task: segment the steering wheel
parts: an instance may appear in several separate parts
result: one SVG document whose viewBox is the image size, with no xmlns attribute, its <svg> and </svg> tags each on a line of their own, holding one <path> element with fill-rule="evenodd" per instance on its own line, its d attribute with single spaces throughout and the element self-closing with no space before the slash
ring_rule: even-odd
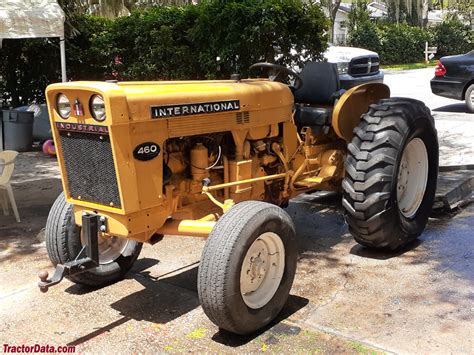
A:
<svg viewBox="0 0 474 355">
<path fill-rule="evenodd" d="M 286 67 L 278 65 L 273 63 L 264 62 L 260 62 L 254 64 L 249 67 L 249 71 L 255 68 L 261 68 L 266 69 L 269 73 L 268 78 L 272 81 L 278 81 L 283 83 L 287 85 L 294 91 L 298 89 L 302 86 L 303 82 L 302 78 L 298 74 L 291 70 Z M 294 77 L 294 83 L 291 83 L 288 77 Z"/>
</svg>

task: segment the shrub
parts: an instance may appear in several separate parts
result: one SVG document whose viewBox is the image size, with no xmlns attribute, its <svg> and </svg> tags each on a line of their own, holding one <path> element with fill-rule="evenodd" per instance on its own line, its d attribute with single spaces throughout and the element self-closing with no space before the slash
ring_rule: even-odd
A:
<svg viewBox="0 0 474 355">
<path fill-rule="evenodd" d="M 293 66 L 301 64 L 303 54 L 308 59 L 320 58 L 327 47 L 327 36 L 328 22 L 319 5 L 293 0 L 204 0 L 199 5 L 177 6 L 161 6 L 132 12 L 130 16 L 112 20 L 88 16 L 80 16 L 69 21 L 74 27 L 74 31 L 67 29 L 66 33 L 76 33 L 66 42 L 68 78 L 74 80 L 101 80 L 115 78 L 126 80 L 148 80 L 226 78 L 232 73 L 239 72 L 245 77 L 248 73 L 248 67 L 255 62 L 265 60 Z M 59 46 L 56 40 L 4 40 L 4 46 L 0 53 L 0 90 L 7 105 L 15 106 L 32 102 L 44 101 L 44 89 L 49 83 L 60 81 Z M 218 64 L 216 57 L 221 59 Z"/>
<path fill-rule="evenodd" d="M 59 44 L 57 39 L 50 40 L 41 38 L 42 39 L 18 39 L 16 40 L 6 39 L 2 41 L 2 47 L 0 50 L 0 106 L 15 106 L 24 105 L 31 102 L 40 101 L 44 101 L 44 89 L 49 83 L 59 81 L 60 79 L 60 61 Z"/>
<path fill-rule="evenodd" d="M 109 45 L 106 39 L 109 32 L 112 21 L 104 18 L 89 16 L 79 16 L 74 20 L 75 27 L 80 31 L 73 37 L 68 39 L 66 43 L 66 54 L 68 77 L 69 80 L 102 80 L 109 77 L 111 70 L 111 60 L 107 54 Z"/>
<path fill-rule="evenodd" d="M 380 53 L 382 49 L 381 37 L 380 32 L 378 28 L 374 23 L 370 22 L 366 22 L 361 24 L 355 28 L 349 33 L 349 37 L 348 42 L 350 46 L 356 47 L 363 48 L 374 51 Z"/>
<path fill-rule="evenodd" d="M 246 76 L 250 65 L 260 61 L 275 61 L 276 56 L 279 64 L 288 66 L 301 65 L 301 54 L 304 53 L 307 59 L 314 59 L 321 58 L 321 53 L 327 48 L 327 38 L 325 34 L 329 23 L 319 5 L 293 0 L 268 0 L 258 1 L 250 0 L 234 1 L 218 0 L 216 1 L 204 1 L 197 9 L 199 19 L 191 32 L 192 39 L 198 46 L 199 60 L 205 72 L 207 77 L 227 77 L 232 73 L 238 72 Z M 216 64 L 216 57 L 220 57 L 220 64 Z"/>
<path fill-rule="evenodd" d="M 189 31 L 196 25 L 197 13 L 191 5 L 186 7 L 159 7 L 133 12 L 131 16 L 117 18 L 113 23 L 107 38 L 109 46 L 107 54 L 112 70 L 118 73 L 118 78 L 126 80 L 145 80 L 192 79 L 199 78 L 202 74 L 196 56 L 196 46 L 189 38 Z"/>
<path fill-rule="evenodd" d="M 379 53 L 382 64 L 399 64 L 420 62 L 424 60 L 424 54 L 425 42 L 428 41 L 430 45 L 438 47 L 437 57 L 448 55 L 462 54 L 471 50 L 474 46 L 474 34 L 469 27 L 456 20 L 449 20 L 428 30 L 405 24 L 377 23 L 365 21 L 352 26 L 349 35 L 349 45 L 368 49 Z"/>
<path fill-rule="evenodd" d="M 436 56 L 439 57 L 449 55 L 461 54 L 466 53 L 474 48 L 474 33 L 470 29 L 470 27 L 456 20 L 452 20 L 441 23 L 432 29 L 433 39 L 433 45 L 438 47 Z"/>
<path fill-rule="evenodd" d="M 351 46 L 365 48 L 374 51 L 378 53 L 382 64 L 396 64 L 420 62 L 424 60 L 424 50 L 426 41 L 432 44 L 430 33 L 426 30 L 405 24 L 388 24 L 369 22 L 364 22 L 349 33 L 349 42 Z"/>
<path fill-rule="evenodd" d="M 424 60 L 425 41 L 430 42 L 430 36 L 429 32 L 418 27 L 411 26 L 404 24 L 390 24 L 381 27 L 381 41 L 382 47 L 380 55 L 381 61 L 384 64 L 410 63 L 420 62 Z"/>
</svg>

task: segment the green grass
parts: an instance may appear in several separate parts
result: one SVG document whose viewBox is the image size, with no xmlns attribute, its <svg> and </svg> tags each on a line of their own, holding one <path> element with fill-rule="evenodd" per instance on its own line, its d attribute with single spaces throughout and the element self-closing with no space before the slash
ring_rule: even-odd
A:
<svg viewBox="0 0 474 355">
<path fill-rule="evenodd" d="M 383 69 L 390 70 L 405 70 L 418 69 L 434 67 L 436 65 L 436 61 L 431 61 L 431 62 L 427 64 L 423 62 L 421 63 L 415 63 L 401 64 L 385 65 L 381 65 L 382 70 Z"/>
</svg>

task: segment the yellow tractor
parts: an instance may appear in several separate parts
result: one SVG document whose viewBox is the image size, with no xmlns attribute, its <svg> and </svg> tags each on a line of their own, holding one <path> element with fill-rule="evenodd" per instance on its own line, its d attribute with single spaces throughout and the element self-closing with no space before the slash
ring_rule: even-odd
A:
<svg viewBox="0 0 474 355">
<path fill-rule="evenodd" d="M 408 98 L 390 98 L 389 88 L 383 84 L 364 84 L 345 91 L 340 89 L 336 64 L 312 62 L 306 65 L 300 75 L 276 64 L 258 63 L 252 67 L 268 72 L 268 78 L 244 79 L 235 74 L 228 80 L 141 82 L 74 82 L 49 85 L 46 93 L 64 191 L 53 205 L 46 225 L 46 243 L 49 256 L 56 269 L 51 278 L 46 271 L 40 273 L 39 287 L 43 292 L 66 277 L 77 284 L 100 286 L 118 281 L 128 272 L 138 257 L 143 243 L 157 243 L 165 234 L 207 237 L 198 272 L 198 293 L 204 312 L 219 327 L 238 334 L 251 333 L 271 322 L 282 309 L 288 297 L 296 271 L 297 241 L 294 224 L 283 208 L 293 196 L 313 190 L 341 191 L 349 230 L 358 242 L 368 247 L 391 249 L 401 248 L 419 236 L 427 223 L 435 193 L 438 167 L 438 143 L 433 119 L 424 103 Z"/>
</svg>

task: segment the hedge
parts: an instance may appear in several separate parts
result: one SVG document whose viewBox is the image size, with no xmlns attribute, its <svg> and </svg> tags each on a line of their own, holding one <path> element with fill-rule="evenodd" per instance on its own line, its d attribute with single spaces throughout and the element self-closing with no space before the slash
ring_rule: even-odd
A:
<svg viewBox="0 0 474 355">
<path fill-rule="evenodd" d="M 292 66 L 302 64 L 302 57 L 301 53 L 305 53 L 306 59 L 320 59 L 327 46 L 327 39 L 326 34 L 329 23 L 319 5 L 293 0 L 283 0 L 261 1 L 249 0 L 233 1 L 221 0 L 204 2 L 201 6 L 196 7 L 199 20 L 195 27 L 191 29 L 191 37 L 198 46 L 199 60 L 207 77 L 227 77 L 234 72 L 238 72 L 248 76 L 248 67 L 252 64 L 259 61 L 274 61 L 278 57 L 278 64 Z M 215 57 L 220 57 L 219 71 L 216 71 Z"/>
<path fill-rule="evenodd" d="M 349 37 L 349 45 L 368 49 L 379 53 L 382 64 L 400 64 L 420 62 L 424 60 L 424 54 L 425 42 L 428 41 L 431 46 L 438 46 L 438 51 L 436 57 L 466 53 L 474 48 L 474 35 L 468 26 L 463 25 L 458 21 L 448 21 L 428 29 L 424 29 L 406 24 L 395 24 L 368 22 L 364 22 L 350 32 Z"/>
<path fill-rule="evenodd" d="M 439 57 L 449 55 L 465 53 L 474 49 L 474 33 L 470 28 L 470 26 L 464 25 L 460 22 L 456 20 L 452 20 L 443 23 L 432 29 L 433 39 L 433 45 L 437 47 L 437 56 Z"/>
<path fill-rule="evenodd" d="M 277 59 L 278 63 L 284 65 L 300 65 L 302 60 L 300 53 L 305 53 L 306 59 L 320 59 L 327 46 L 328 21 L 319 5 L 293 0 L 204 0 L 198 5 L 158 7 L 135 11 L 129 16 L 111 20 L 83 15 L 74 19 L 74 27 L 80 33 L 66 40 L 68 77 L 72 80 L 100 80 L 117 78 L 123 80 L 152 80 L 228 78 L 231 73 L 240 73 L 245 77 L 248 73 L 248 67 L 254 62 Z M 4 104 L 15 106 L 44 100 L 44 89 L 49 83 L 60 81 L 59 52 L 57 40 L 34 39 L 30 40 L 4 40 L 0 55 L 0 88 L 3 95 Z"/>
<path fill-rule="evenodd" d="M 375 23 L 368 21 L 361 24 L 349 32 L 349 37 L 348 41 L 350 46 L 368 49 L 381 54 L 382 50 L 382 42 L 380 30 Z"/>
<path fill-rule="evenodd" d="M 352 46 L 364 48 L 375 51 L 379 54 L 381 63 L 386 64 L 414 63 L 423 61 L 424 55 L 425 41 L 431 42 L 431 33 L 418 27 L 410 26 L 406 24 L 377 24 L 369 22 L 361 25 L 350 34 L 349 41 Z"/>
<path fill-rule="evenodd" d="M 418 27 L 410 26 L 406 24 L 401 24 L 399 25 L 388 25 L 382 26 L 380 31 L 381 37 L 382 48 L 380 56 L 381 58 L 381 63 L 386 64 L 409 63 L 414 63 L 424 61 L 424 52 L 426 42 L 430 43 L 431 38 L 430 33 Z"/>
</svg>

